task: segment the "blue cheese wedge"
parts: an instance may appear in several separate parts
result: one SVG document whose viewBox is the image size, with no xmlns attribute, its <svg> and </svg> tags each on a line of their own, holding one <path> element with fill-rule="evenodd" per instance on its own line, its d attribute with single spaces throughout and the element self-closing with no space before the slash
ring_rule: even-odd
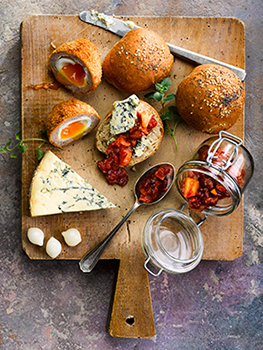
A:
<svg viewBox="0 0 263 350">
<path fill-rule="evenodd" d="M 32 180 L 30 198 L 30 209 L 32 217 L 69 212 L 75 212 L 95 210 L 115 207 L 115 205 L 111 202 L 84 179 L 74 171 L 73 171 L 69 165 L 59 159 L 56 155 L 50 151 L 45 154 L 36 171 Z"/>
<path fill-rule="evenodd" d="M 136 114 L 136 110 L 140 102 L 139 98 L 134 94 L 134 95 L 129 96 L 126 100 L 114 102 L 113 106 L 114 108 L 112 112 L 112 115 L 110 123 L 110 132 L 112 136 L 119 134 L 124 133 L 130 130 L 136 124 L 137 118 Z"/>
</svg>

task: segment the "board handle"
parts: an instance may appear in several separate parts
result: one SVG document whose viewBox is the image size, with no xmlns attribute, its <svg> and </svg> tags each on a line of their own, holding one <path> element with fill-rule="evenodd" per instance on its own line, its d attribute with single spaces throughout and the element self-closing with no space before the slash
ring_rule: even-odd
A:
<svg viewBox="0 0 263 350">
<path fill-rule="evenodd" d="M 148 275 L 144 267 L 144 263 L 145 257 L 143 253 L 138 254 L 138 250 L 133 248 L 131 252 L 127 250 L 122 255 L 120 262 L 112 310 L 109 325 L 109 334 L 114 337 L 135 338 L 152 338 L 155 334 L 155 330 L 149 284 Z"/>
</svg>

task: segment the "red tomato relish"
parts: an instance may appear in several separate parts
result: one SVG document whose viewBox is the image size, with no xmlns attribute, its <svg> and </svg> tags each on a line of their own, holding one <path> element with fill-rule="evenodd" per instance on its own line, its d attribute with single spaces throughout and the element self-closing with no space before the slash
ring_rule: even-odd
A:
<svg viewBox="0 0 263 350">
<path fill-rule="evenodd" d="M 160 194 L 167 191 L 167 185 L 168 181 L 166 177 L 170 175 L 171 167 L 169 166 L 161 165 L 154 173 L 145 177 L 141 182 L 138 187 L 139 199 L 139 201 L 145 203 L 149 203 L 153 202 L 156 198 L 158 198 Z"/>
<path fill-rule="evenodd" d="M 153 116 L 151 118 L 148 123 L 147 127 L 142 127 L 142 122 L 141 113 L 137 111 L 137 124 L 126 133 L 118 135 L 115 141 L 111 142 L 106 151 L 108 157 L 102 160 L 97 163 L 98 168 L 105 174 L 106 178 L 110 185 L 118 184 L 121 186 L 125 186 L 128 181 L 128 175 L 126 169 L 123 167 L 128 165 L 130 161 L 132 155 L 133 149 L 137 143 L 144 135 L 148 135 L 153 128 L 157 125 L 157 122 Z"/>
<path fill-rule="evenodd" d="M 220 198 L 221 199 L 229 197 L 230 195 L 224 186 L 214 179 L 208 175 L 195 171 L 188 171 L 188 176 L 182 181 L 181 191 L 184 196 L 188 201 L 190 209 L 198 211 L 202 211 L 210 206 L 215 206 Z M 240 186 L 244 183 L 244 177 L 245 173 L 242 169 L 237 175 L 235 169 L 235 165 L 233 165 L 226 170 L 237 182 Z M 224 151 L 219 148 L 215 154 L 215 158 L 213 162 L 215 165 L 222 166 L 223 162 L 222 161 L 227 159 L 227 155 Z M 208 152 L 209 146 L 203 146 L 199 151 L 199 160 L 206 161 Z"/>
</svg>

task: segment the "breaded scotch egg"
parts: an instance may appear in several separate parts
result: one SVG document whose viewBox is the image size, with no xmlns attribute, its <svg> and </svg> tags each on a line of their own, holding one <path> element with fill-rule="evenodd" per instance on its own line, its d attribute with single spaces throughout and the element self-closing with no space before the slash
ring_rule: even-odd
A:
<svg viewBox="0 0 263 350">
<path fill-rule="evenodd" d="M 82 101 L 73 98 L 64 102 L 59 103 L 53 107 L 46 120 L 46 127 L 48 138 L 50 143 L 58 147 L 62 147 L 67 145 L 74 141 L 79 139 L 87 134 L 96 127 L 100 120 L 100 117 L 94 108 L 86 103 Z"/>
<path fill-rule="evenodd" d="M 49 65 L 57 81 L 64 85 L 68 89 L 79 94 L 86 94 L 94 91 L 101 81 L 102 73 L 102 67 L 98 49 L 96 45 L 86 39 L 77 39 L 77 40 L 65 43 L 57 48 L 51 55 L 49 59 Z"/>
</svg>

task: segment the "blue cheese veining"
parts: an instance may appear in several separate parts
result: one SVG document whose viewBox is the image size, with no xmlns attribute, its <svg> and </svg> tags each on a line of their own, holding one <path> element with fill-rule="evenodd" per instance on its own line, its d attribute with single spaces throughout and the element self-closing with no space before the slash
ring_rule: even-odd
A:
<svg viewBox="0 0 263 350">
<path fill-rule="evenodd" d="M 116 101 L 113 105 L 114 108 L 112 113 L 112 117 L 110 123 L 110 132 L 112 136 L 119 134 L 124 133 L 128 131 L 133 127 L 134 127 L 137 121 L 136 110 L 138 106 L 140 103 L 139 98 L 134 94 L 129 97 L 125 100 L 121 101 Z"/>
<path fill-rule="evenodd" d="M 32 216 L 38 216 L 55 214 L 67 212 L 85 211 L 116 207 L 111 202 L 84 179 L 74 171 L 72 170 L 70 166 L 62 161 L 50 151 L 46 153 L 46 154 L 39 165 L 32 180 L 30 198 L 30 210 Z"/>
<path fill-rule="evenodd" d="M 136 145 L 133 149 L 133 154 L 137 157 L 139 157 L 143 155 L 146 150 L 152 146 L 152 144 L 150 140 L 147 136 L 144 135 L 140 140 L 138 140 Z"/>
</svg>

